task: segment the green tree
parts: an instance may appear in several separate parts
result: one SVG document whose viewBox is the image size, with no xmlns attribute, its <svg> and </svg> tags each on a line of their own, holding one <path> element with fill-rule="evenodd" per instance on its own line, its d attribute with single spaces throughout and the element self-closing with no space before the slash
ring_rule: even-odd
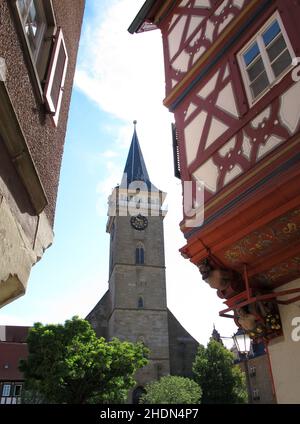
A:
<svg viewBox="0 0 300 424">
<path fill-rule="evenodd" d="M 117 339 L 107 342 L 102 338 L 97 337 L 89 322 L 74 316 L 71 320 L 67 320 L 64 325 L 43 325 L 37 322 L 30 331 L 27 339 L 29 354 L 28 359 L 20 362 L 20 369 L 25 375 L 25 389 L 29 394 L 29 398 L 40 399 L 47 399 L 47 403 L 62 403 L 73 404 L 96 403 L 108 403 L 121 402 L 125 400 L 129 389 L 135 384 L 134 377 L 136 370 L 147 364 L 148 349 L 141 343 L 134 344 L 129 342 L 121 342 Z"/>
<path fill-rule="evenodd" d="M 212 339 L 208 344 L 206 348 L 202 345 L 200 345 L 193 365 L 194 379 L 202 387 L 202 404 L 226 404 L 247 403 L 247 393 L 244 374 L 239 367 L 234 365 L 234 355 L 220 343 Z"/>
<path fill-rule="evenodd" d="M 149 404 L 193 404 L 200 403 L 201 395 L 201 389 L 197 383 L 191 379 L 177 376 L 166 376 L 157 381 L 146 384 L 145 389 L 146 393 L 141 398 L 140 403 Z"/>
</svg>

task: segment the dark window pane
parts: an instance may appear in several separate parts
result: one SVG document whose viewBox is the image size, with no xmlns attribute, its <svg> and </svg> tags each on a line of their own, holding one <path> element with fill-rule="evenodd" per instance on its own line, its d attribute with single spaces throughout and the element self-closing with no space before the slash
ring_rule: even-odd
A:
<svg viewBox="0 0 300 424">
<path fill-rule="evenodd" d="M 136 248 L 136 264 L 144 264 L 144 249 L 142 248 Z"/>
<path fill-rule="evenodd" d="M 264 70 L 264 65 L 262 60 L 261 58 L 258 60 L 252 65 L 247 69 L 248 75 L 251 82 L 255 80 Z"/>
<path fill-rule="evenodd" d="M 132 403 L 135 404 L 139 404 L 141 396 L 146 392 L 144 388 L 143 387 L 140 387 L 136 388 L 133 392 L 132 399 Z"/>
<path fill-rule="evenodd" d="M 291 65 L 292 59 L 288 50 L 287 50 L 284 52 L 273 62 L 272 66 L 273 72 L 274 70 L 275 77 L 277 77 L 287 68 Z"/>
<path fill-rule="evenodd" d="M 139 297 L 138 302 L 138 308 L 143 308 L 144 306 L 143 298 L 141 297 Z"/>
<path fill-rule="evenodd" d="M 256 79 L 250 86 L 252 91 L 253 97 L 254 99 L 269 85 L 269 81 L 266 72 L 262 72 L 264 73 Z"/>
<path fill-rule="evenodd" d="M 144 250 L 142 247 L 140 250 L 140 263 L 143 264 L 144 264 Z"/>
<path fill-rule="evenodd" d="M 243 55 L 246 66 L 248 66 L 260 53 L 257 43 L 255 42 Z"/>
<path fill-rule="evenodd" d="M 282 35 L 280 35 L 268 48 L 267 50 L 269 58 L 271 62 L 283 52 L 287 47 L 284 39 Z"/>
<path fill-rule="evenodd" d="M 279 24 L 276 19 L 270 26 L 263 34 L 263 39 L 266 46 L 272 41 L 281 30 Z"/>
<path fill-rule="evenodd" d="M 21 390 L 22 386 L 20 385 L 16 385 L 14 388 L 14 396 L 20 396 L 21 394 Z"/>
</svg>

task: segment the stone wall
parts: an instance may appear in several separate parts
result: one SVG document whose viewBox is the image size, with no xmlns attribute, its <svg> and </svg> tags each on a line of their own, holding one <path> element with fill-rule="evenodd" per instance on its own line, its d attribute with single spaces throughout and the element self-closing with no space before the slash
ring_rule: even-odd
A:
<svg viewBox="0 0 300 424">
<path fill-rule="evenodd" d="M 191 378 L 193 374 L 192 371 L 192 367 L 197 351 L 199 344 L 184 328 L 175 317 L 169 309 L 168 311 L 168 322 L 169 338 L 170 360 L 170 374 L 175 375 L 182 376 Z"/>
<path fill-rule="evenodd" d="M 96 333 L 97 337 L 103 337 L 108 340 L 108 317 L 110 314 L 111 308 L 110 299 L 110 295 L 109 291 L 107 291 L 91 312 L 87 315 L 86 320 L 88 320 L 92 326 Z"/>
</svg>

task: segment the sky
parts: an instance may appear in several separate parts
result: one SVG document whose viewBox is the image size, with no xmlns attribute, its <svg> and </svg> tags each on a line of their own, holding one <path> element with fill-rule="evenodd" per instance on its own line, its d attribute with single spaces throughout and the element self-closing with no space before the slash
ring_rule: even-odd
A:
<svg viewBox="0 0 300 424">
<path fill-rule="evenodd" d="M 0 325 L 31 325 L 35 322 L 50 323 L 63 322 L 75 315 L 84 318 L 100 299 L 108 287 L 109 237 L 106 232 L 107 210 L 107 198 L 116 184 L 120 183 L 133 132 L 133 120 L 137 120 L 137 133 L 150 178 L 153 184 L 167 193 L 168 213 L 164 221 L 168 307 L 187 330 L 202 344 L 206 344 L 211 334 L 214 324 L 222 336 L 229 337 L 237 330 L 231 319 L 219 317 L 218 312 L 225 307 L 214 291 L 202 280 L 198 269 L 180 255 L 179 250 L 186 242 L 179 229 L 181 218 L 181 182 L 174 177 L 171 126 L 174 117 L 162 104 L 165 92 L 162 40 L 159 30 L 131 35 L 126 31 L 145 0 L 87 0 L 73 91 L 58 194 L 54 231 L 55 235 L 53 246 L 46 251 L 41 261 L 34 266 L 28 284 L 26 295 L 1 309 Z"/>
</svg>

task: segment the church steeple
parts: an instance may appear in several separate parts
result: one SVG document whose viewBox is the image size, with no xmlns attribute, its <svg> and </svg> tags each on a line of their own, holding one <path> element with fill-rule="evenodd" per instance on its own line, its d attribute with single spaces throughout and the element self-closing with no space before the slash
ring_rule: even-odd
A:
<svg viewBox="0 0 300 424">
<path fill-rule="evenodd" d="M 134 126 L 134 130 L 132 139 L 124 171 L 120 188 L 127 188 L 132 182 L 137 181 L 141 181 L 147 184 L 148 190 L 158 190 L 152 184 L 150 180 L 146 166 L 140 146 L 136 130 L 137 121 L 133 121 Z"/>
<path fill-rule="evenodd" d="M 214 340 L 218 342 L 223 345 L 223 342 L 219 332 L 216 330 L 215 325 L 213 325 L 213 329 L 212 334 L 210 338 L 212 340 Z"/>
<path fill-rule="evenodd" d="M 111 231 L 112 226 L 115 216 L 143 215 L 147 217 L 150 213 L 153 216 L 166 216 L 167 210 L 164 206 L 164 202 L 166 197 L 166 193 L 159 189 L 151 183 L 139 142 L 136 130 L 136 121 L 134 121 L 134 129 L 131 143 L 121 183 L 115 187 L 108 201 L 108 213 L 107 232 Z"/>
</svg>

